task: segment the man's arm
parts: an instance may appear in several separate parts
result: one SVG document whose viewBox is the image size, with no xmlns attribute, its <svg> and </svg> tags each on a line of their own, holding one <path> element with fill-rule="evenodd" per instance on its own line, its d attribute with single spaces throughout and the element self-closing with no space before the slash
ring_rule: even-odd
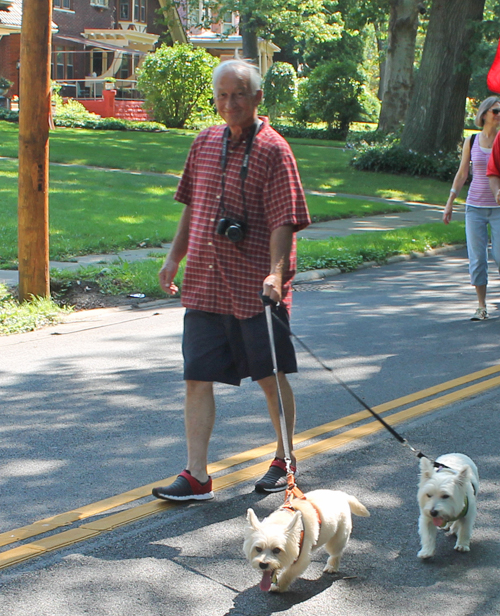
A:
<svg viewBox="0 0 500 616">
<path fill-rule="evenodd" d="M 500 205 L 500 177 L 495 175 L 491 175 L 488 177 L 491 190 L 493 194 L 498 205 Z"/>
<path fill-rule="evenodd" d="M 492 152 L 489 159 L 487 169 L 487 174 L 489 181 L 491 190 L 495 198 L 496 202 L 500 205 L 500 145 L 499 136 L 498 133 L 493 144 Z"/>
<path fill-rule="evenodd" d="M 282 295 L 283 273 L 287 271 L 289 266 L 289 259 L 293 241 L 294 225 L 283 225 L 272 231 L 270 239 L 270 257 L 271 265 L 269 274 L 265 279 L 263 285 L 263 294 L 271 297 L 271 299 L 277 303 L 281 301 Z"/>
<path fill-rule="evenodd" d="M 159 282 L 162 289 L 168 294 L 172 295 L 178 292 L 178 288 L 173 282 L 178 270 L 179 264 L 183 258 L 187 253 L 188 247 L 191 211 L 190 207 L 186 206 L 181 217 L 171 248 L 159 273 Z"/>
</svg>

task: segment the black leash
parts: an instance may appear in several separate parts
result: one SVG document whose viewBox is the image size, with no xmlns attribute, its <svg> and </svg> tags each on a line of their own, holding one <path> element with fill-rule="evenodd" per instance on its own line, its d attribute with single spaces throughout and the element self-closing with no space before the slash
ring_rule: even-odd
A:
<svg viewBox="0 0 500 616">
<path fill-rule="evenodd" d="M 298 336 L 294 334 L 292 330 L 273 312 L 272 315 L 279 324 L 287 331 L 288 335 L 293 337 L 303 348 L 306 352 L 318 362 L 323 369 L 330 373 L 334 380 L 341 386 L 359 403 L 378 421 L 403 445 L 408 448 L 419 458 L 425 458 L 432 462 L 434 467 L 439 468 L 450 468 L 443 464 L 438 462 L 411 446 L 407 439 L 402 436 L 391 426 L 362 399 L 343 381 L 335 373 L 332 368 L 326 365 Z M 260 295 L 265 304 L 270 304 L 277 305 L 269 297 Z"/>
</svg>

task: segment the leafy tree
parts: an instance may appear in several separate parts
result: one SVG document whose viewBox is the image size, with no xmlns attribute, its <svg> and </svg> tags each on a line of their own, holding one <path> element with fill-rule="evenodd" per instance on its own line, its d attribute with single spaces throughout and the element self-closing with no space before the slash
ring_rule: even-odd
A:
<svg viewBox="0 0 500 616">
<path fill-rule="evenodd" d="M 238 13 L 240 18 L 239 27 L 243 45 L 243 57 L 256 60 L 258 56 L 258 36 L 271 41 L 276 31 L 283 32 L 296 41 L 319 41 L 341 35 L 342 23 L 340 13 L 334 8 L 338 2 L 329 0 L 203 0 L 204 16 L 197 25 L 208 28 L 213 23 L 217 23 L 222 15 L 228 11 Z M 194 13 L 199 11 L 200 0 L 158 0 L 165 13 L 170 14 L 172 8 L 184 10 L 192 8 Z M 170 19 L 167 24 L 171 30 L 175 27 L 174 20 Z"/>
<path fill-rule="evenodd" d="M 210 111 L 211 88 L 212 72 L 218 61 L 204 49 L 194 47 L 188 44 L 175 44 L 172 48 L 164 44 L 155 52 L 147 55 L 141 67 L 138 71 L 138 89 L 144 94 L 146 103 L 151 109 L 155 119 L 169 127 L 182 128 L 190 118 L 197 113 Z"/>
<path fill-rule="evenodd" d="M 327 123 L 329 129 L 334 128 L 338 131 L 341 138 L 346 138 L 350 124 L 358 118 L 362 110 L 359 98 L 362 93 L 362 78 L 358 72 L 356 63 L 345 58 L 341 60 L 332 60 L 318 65 L 312 72 L 300 89 L 299 94 L 299 103 L 297 111 L 297 119 L 302 122 L 313 121 L 322 121 Z"/>
<path fill-rule="evenodd" d="M 264 103 L 272 121 L 281 115 L 290 111 L 293 107 L 295 102 L 296 82 L 297 77 L 295 69 L 291 64 L 282 62 L 275 62 L 266 73 L 263 85 L 264 97 Z"/>
</svg>

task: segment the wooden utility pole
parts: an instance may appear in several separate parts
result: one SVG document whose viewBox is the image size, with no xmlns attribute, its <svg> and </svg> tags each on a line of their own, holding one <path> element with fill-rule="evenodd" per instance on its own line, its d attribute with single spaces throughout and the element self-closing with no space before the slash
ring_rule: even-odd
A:
<svg viewBox="0 0 500 616">
<path fill-rule="evenodd" d="M 19 301 L 27 300 L 34 296 L 48 297 L 50 293 L 49 264 L 49 232 L 48 228 L 49 156 L 50 70 L 51 30 L 52 20 L 52 0 L 24 0 L 21 35 L 20 74 L 19 158 L 18 223 Z"/>
</svg>

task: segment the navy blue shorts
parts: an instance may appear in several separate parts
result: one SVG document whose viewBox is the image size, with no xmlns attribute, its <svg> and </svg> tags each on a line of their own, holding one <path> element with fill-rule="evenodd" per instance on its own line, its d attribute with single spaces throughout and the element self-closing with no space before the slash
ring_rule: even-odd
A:
<svg viewBox="0 0 500 616">
<path fill-rule="evenodd" d="M 245 320 L 239 320 L 232 316 L 187 309 L 184 318 L 184 331 L 182 345 L 184 360 L 184 380 L 190 380 L 227 383 L 238 386 L 243 378 L 250 377 L 256 381 L 273 375 L 273 365 L 265 312 Z M 281 326 L 273 317 L 273 325 L 278 371 L 286 373 L 297 372 L 297 366 L 295 350 L 289 334 L 289 320 L 286 308 L 279 306 L 272 309 L 286 327 Z"/>
</svg>

